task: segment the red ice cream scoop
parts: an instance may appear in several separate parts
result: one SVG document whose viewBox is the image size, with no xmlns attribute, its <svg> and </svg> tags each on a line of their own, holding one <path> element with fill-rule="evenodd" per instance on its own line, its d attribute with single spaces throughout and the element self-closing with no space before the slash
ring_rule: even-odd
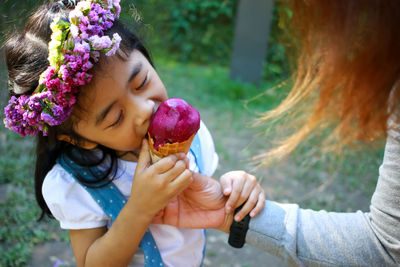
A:
<svg viewBox="0 0 400 267">
<path fill-rule="evenodd" d="M 153 114 L 148 131 L 154 144 L 153 145 L 156 150 L 159 150 L 159 146 L 162 146 L 166 144 L 181 143 L 191 138 L 198 130 L 200 126 L 200 115 L 198 111 L 184 100 L 179 98 L 171 98 L 161 103 L 156 112 Z"/>
</svg>

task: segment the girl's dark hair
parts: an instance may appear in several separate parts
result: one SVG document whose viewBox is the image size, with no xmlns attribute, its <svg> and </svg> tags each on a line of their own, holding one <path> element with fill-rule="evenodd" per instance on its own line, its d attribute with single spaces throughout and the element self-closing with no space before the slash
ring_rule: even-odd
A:
<svg viewBox="0 0 400 267">
<path fill-rule="evenodd" d="M 9 79 L 13 87 L 10 95 L 32 94 L 38 85 L 40 75 L 48 66 L 48 46 L 51 36 L 50 24 L 55 17 L 59 16 L 68 22 L 68 13 L 74 8 L 68 0 L 65 4 L 51 2 L 43 5 L 31 16 L 22 32 L 12 35 L 5 44 L 5 50 Z M 80 118 L 75 110 L 80 110 L 79 101 L 74 105 L 74 112 L 62 125 L 49 127 L 48 136 L 37 135 L 35 179 L 35 193 L 37 202 L 42 210 L 41 219 L 46 215 L 53 217 L 42 195 L 42 187 L 45 176 L 55 164 L 58 157 L 64 153 L 78 165 L 88 168 L 107 163 L 108 167 L 97 178 L 97 184 L 105 184 L 104 182 L 110 181 L 115 177 L 117 168 L 117 156 L 115 150 L 99 145 L 96 150 L 87 150 L 80 148 L 79 143 L 84 139 L 74 132 L 74 126 Z M 137 36 L 125 27 L 120 21 L 116 20 L 112 28 L 105 33 L 110 36 L 114 33 L 118 33 L 122 39 L 117 56 L 124 60 L 135 48 L 139 51 L 152 63 L 149 53 Z M 58 139 L 59 134 L 69 135 L 76 145 Z M 75 177 L 83 184 L 94 187 L 95 185 L 82 177 Z M 105 62 L 104 56 L 91 71 L 95 72 L 99 70 L 98 66 Z"/>
</svg>

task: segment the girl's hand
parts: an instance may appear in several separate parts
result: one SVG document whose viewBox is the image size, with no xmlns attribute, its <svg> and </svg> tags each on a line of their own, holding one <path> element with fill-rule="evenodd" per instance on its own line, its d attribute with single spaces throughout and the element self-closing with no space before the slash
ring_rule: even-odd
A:
<svg viewBox="0 0 400 267">
<path fill-rule="evenodd" d="M 131 196 L 130 201 L 136 203 L 136 206 L 142 213 L 152 217 L 162 209 L 182 191 L 192 183 L 192 174 L 187 168 L 185 153 L 171 155 L 162 159 L 156 163 L 151 165 L 151 161 L 148 143 L 147 140 L 143 140 L 142 146 L 139 157 L 131 190 Z"/>
<path fill-rule="evenodd" d="M 264 207 L 265 203 L 265 198 L 264 191 L 259 184 L 254 176 L 247 173 L 243 171 L 232 171 L 225 174 L 220 177 L 220 181 L 222 188 L 223 193 L 225 196 L 229 196 L 225 206 L 226 212 L 227 214 L 232 213 L 234 209 L 242 204 L 246 201 L 245 205 L 242 208 L 234 217 L 235 221 L 239 221 L 243 219 L 249 212 L 251 217 L 255 217 Z"/>
</svg>

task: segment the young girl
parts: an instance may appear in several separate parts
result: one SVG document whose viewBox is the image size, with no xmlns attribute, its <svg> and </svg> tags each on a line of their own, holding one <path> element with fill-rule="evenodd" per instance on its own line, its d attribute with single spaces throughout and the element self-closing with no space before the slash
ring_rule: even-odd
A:
<svg viewBox="0 0 400 267">
<path fill-rule="evenodd" d="M 61 228 L 69 230 L 72 246 L 78 266 L 125 266 L 131 262 L 134 266 L 200 266 L 204 253 L 205 238 L 202 230 L 177 228 L 172 226 L 151 224 L 156 215 L 162 215 L 164 206 L 176 199 L 192 182 L 192 171 L 200 171 L 210 177 L 216 169 L 218 158 L 215 152 L 211 136 L 203 122 L 198 133 L 201 153 L 178 154 L 167 157 L 151 166 L 146 135 L 150 118 L 160 103 L 168 98 L 164 86 L 153 67 L 149 54 L 140 41 L 117 20 L 120 12 L 119 0 L 92 0 L 88 1 L 61 1 L 44 5 L 35 12 L 28 22 L 23 32 L 10 38 L 5 45 L 12 96 L 5 110 L 5 125 L 23 136 L 28 134 L 37 136 L 37 158 L 35 178 L 36 198 L 44 213 L 59 219 Z M 236 179 L 228 178 L 233 190 L 229 200 L 230 211 L 248 199 L 241 211 L 241 217 L 251 211 L 255 216 L 264 206 L 263 191 L 252 176 L 241 172 Z M 201 156 L 203 165 L 197 167 L 195 157 Z"/>
</svg>

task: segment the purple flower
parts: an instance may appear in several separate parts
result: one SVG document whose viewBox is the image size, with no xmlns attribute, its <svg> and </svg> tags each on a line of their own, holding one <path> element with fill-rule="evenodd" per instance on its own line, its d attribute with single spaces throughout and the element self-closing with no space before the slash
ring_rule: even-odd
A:
<svg viewBox="0 0 400 267">
<path fill-rule="evenodd" d="M 100 5 L 96 3 L 92 3 L 91 6 L 91 10 L 96 13 L 100 16 L 105 15 L 103 14 L 107 11 L 105 9 L 100 6 Z"/>
<path fill-rule="evenodd" d="M 105 55 L 108 56 L 114 55 L 119 48 L 121 40 L 122 40 L 120 36 L 116 33 L 114 33 L 113 36 L 113 44 L 111 48 Z"/>
<path fill-rule="evenodd" d="M 47 113 L 43 112 L 42 114 L 41 112 L 41 120 L 42 120 L 49 125 L 52 126 L 60 124 L 58 120 L 51 115 Z"/>
<path fill-rule="evenodd" d="M 83 64 L 82 65 L 82 71 L 86 72 L 93 67 L 93 64 L 88 60 Z"/>
<path fill-rule="evenodd" d="M 88 39 L 90 35 L 85 31 L 81 33 L 81 40 L 87 40 Z"/>
<path fill-rule="evenodd" d="M 68 67 L 72 70 L 74 70 L 74 71 L 78 69 L 78 63 L 73 61 L 68 63 Z"/>
<path fill-rule="evenodd" d="M 87 42 L 83 41 L 80 43 L 76 43 L 74 48 L 73 52 L 82 54 L 83 55 L 90 52 L 90 46 Z"/>
<path fill-rule="evenodd" d="M 92 10 L 91 10 L 88 15 L 89 18 L 92 23 L 97 23 L 99 20 L 99 15 L 96 11 Z"/>
<path fill-rule="evenodd" d="M 112 42 L 109 36 L 106 36 L 100 37 L 96 35 L 89 38 L 89 41 L 93 49 L 97 50 L 101 50 L 109 48 L 112 46 Z"/>
<path fill-rule="evenodd" d="M 89 17 L 85 16 L 84 15 L 81 19 L 81 21 L 79 25 L 80 28 L 82 32 L 85 31 L 86 28 L 90 23 Z"/>
<path fill-rule="evenodd" d="M 40 112 L 42 111 L 42 106 L 40 101 L 41 101 L 40 97 L 33 97 L 29 100 L 28 104 L 28 108 L 29 107 L 31 111 Z"/>
</svg>

